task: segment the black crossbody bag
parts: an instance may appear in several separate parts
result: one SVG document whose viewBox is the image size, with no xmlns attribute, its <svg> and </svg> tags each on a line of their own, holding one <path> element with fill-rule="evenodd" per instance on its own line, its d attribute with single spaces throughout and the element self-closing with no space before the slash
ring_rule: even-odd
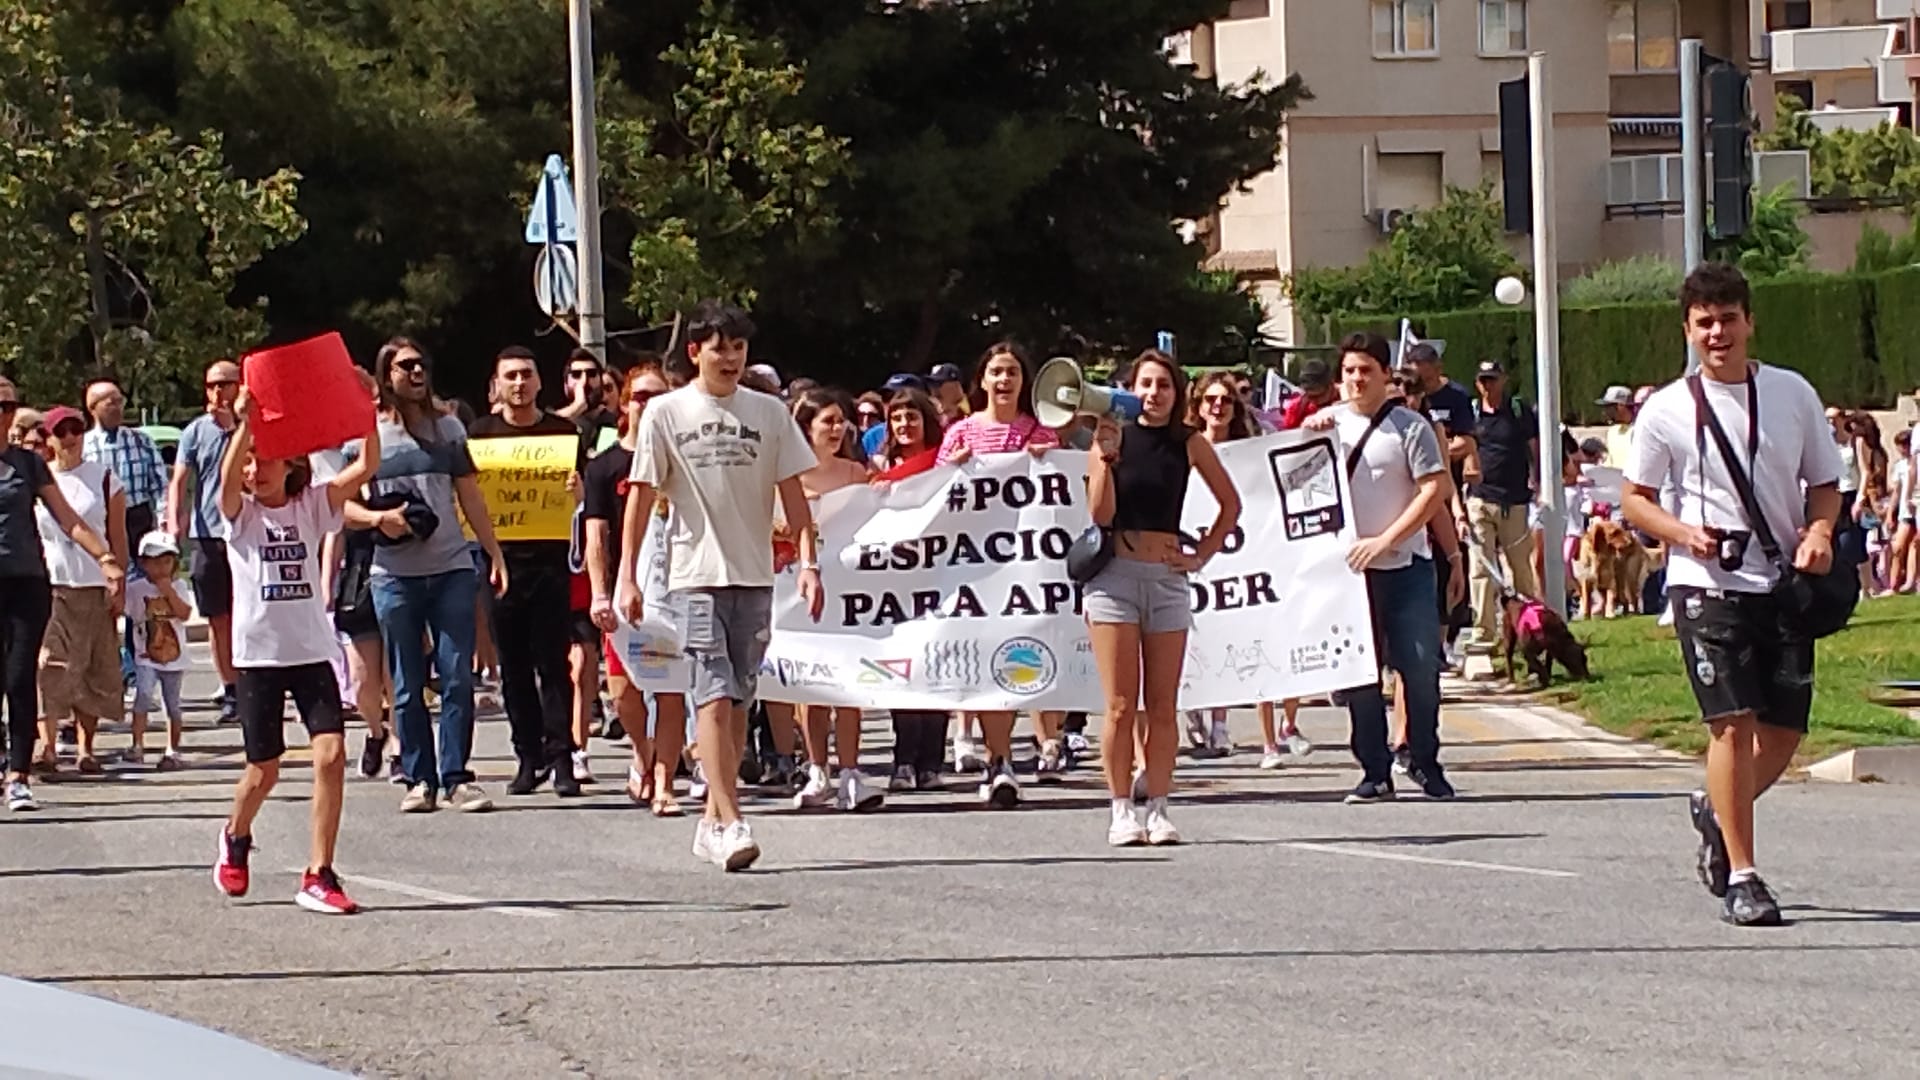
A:
<svg viewBox="0 0 1920 1080">
<path fill-rule="evenodd" d="M 1758 502 L 1747 472 L 1741 465 L 1731 441 L 1705 397 L 1699 374 L 1688 376 L 1687 381 L 1696 406 L 1697 423 L 1711 435 L 1722 456 L 1739 500 L 1764 554 L 1780 576 L 1771 592 L 1787 620 L 1816 639 L 1834 634 L 1846 626 L 1859 601 L 1859 583 L 1853 567 L 1835 558 L 1827 574 L 1810 574 L 1797 569 L 1777 541 Z M 1757 453 L 1757 373 L 1750 375 L 1750 439 Z"/>
</svg>

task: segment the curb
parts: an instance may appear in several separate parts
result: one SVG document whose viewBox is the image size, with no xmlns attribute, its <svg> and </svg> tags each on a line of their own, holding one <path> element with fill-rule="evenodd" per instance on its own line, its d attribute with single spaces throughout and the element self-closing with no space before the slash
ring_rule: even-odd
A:
<svg viewBox="0 0 1920 1080">
<path fill-rule="evenodd" d="M 1920 786 L 1920 746 L 1898 746 L 1866 747 L 1845 751 L 1809 766 L 1805 772 L 1811 779 L 1845 783 L 1884 783 Z"/>
</svg>

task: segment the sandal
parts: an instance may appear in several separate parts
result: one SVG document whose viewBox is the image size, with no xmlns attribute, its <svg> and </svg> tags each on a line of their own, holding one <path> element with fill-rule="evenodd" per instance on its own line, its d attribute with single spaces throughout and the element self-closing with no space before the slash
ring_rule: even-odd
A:
<svg viewBox="0 0 1920 1080">
<path fill-rule="evenodd" d="M 679 817 L 685 813 L 676 798 L 669 796 L 664 798 L 654 800 L 651 807 L 652 815 L 659 818 Z"/>
<path fill-rule="evenodd" d="M 630 801 L 637 805 L 647 805 L 653 801 L 652 783 L 640 774 L 637 770 L 630 766 L 625 791 Z"/>
<path fill-rule="evenodd" d="M 104 774 L 105 770 L 96 757 L 84 756 L 79 758 L 76 764 L 77 771 L 83 775 L 96 776 Z"/>
</svg>

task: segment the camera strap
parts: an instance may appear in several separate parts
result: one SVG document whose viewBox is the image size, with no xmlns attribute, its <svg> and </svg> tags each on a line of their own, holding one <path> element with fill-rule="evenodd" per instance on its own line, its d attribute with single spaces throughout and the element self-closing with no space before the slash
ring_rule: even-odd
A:
<svg viewBox="0 0 1920 1080">
<path fill-rule="evenodd" d="M 1369 424 L 1348 451 L 1345 461 L 1346 474 L 1350 480 L 1356 473 L 1365 447 L 1373 434 L 1400 405 L 1388 399 L 1372 417 Z"/>
<path fill-rule="evenodd" d="M 1766 558 L 1778 568 L 1788 566 L 1754 492 L 1748 470 L 1742 467 L 1733 444 L 1705 396 L 1701 374 L 1688 375 L 1686 380 L 1695 403 L 1697 430 L 1710 434 L 1726 464 L 1727 472 L 1749 522 Z M 1757 466 L 1759 415 L 1756 372 L 1750 370 L 1746 381 L 1749 409 L 1748 449 L 1750 462 Z M 1705 449 L 1703 441 L 1700 448 L 1703 485 L 1705 474 Z"/>
</svg>

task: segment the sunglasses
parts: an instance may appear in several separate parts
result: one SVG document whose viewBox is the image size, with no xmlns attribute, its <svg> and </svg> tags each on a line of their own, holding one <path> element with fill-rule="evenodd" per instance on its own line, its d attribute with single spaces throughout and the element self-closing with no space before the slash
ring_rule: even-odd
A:
<svg viewBox="0 0 1920 1080">
<path fill-rule="evenodd" d="M 239 385 L 239 380 L 235 379 L 218 379 L 216 380 L 208 380 L 205 384 L 206 389 L 216 389 L 232 387 Z"/>
<path fill-rule="evenodd" d="M 570 379 L 584 379 L 596 377 L 600 374 L 598 369 L 590 368 L 571 369 L 566 373 L 566 377 Z"/>
<path fill-rule="evenodd" d="M 1209 405 L 1220 405 L 1231 404 L 1234 399 L 1234 395 L 1228 394 L 1220 394 L 1208 393 L 1202 397 L 1203 403 Z"/>
<path fill-rule="evenodd" d="M 421 357 L 406 357 L 395 360 L 392 366 L 404 373 L 410 374 L 427 370 L 429 364 Z"/>
<path fill-rule="evenodd" d="M 659 395 L 660 392 L 649 390 L 634 390 L 629 398 L 629 404 L 643 406 Z"/>
</svg>

